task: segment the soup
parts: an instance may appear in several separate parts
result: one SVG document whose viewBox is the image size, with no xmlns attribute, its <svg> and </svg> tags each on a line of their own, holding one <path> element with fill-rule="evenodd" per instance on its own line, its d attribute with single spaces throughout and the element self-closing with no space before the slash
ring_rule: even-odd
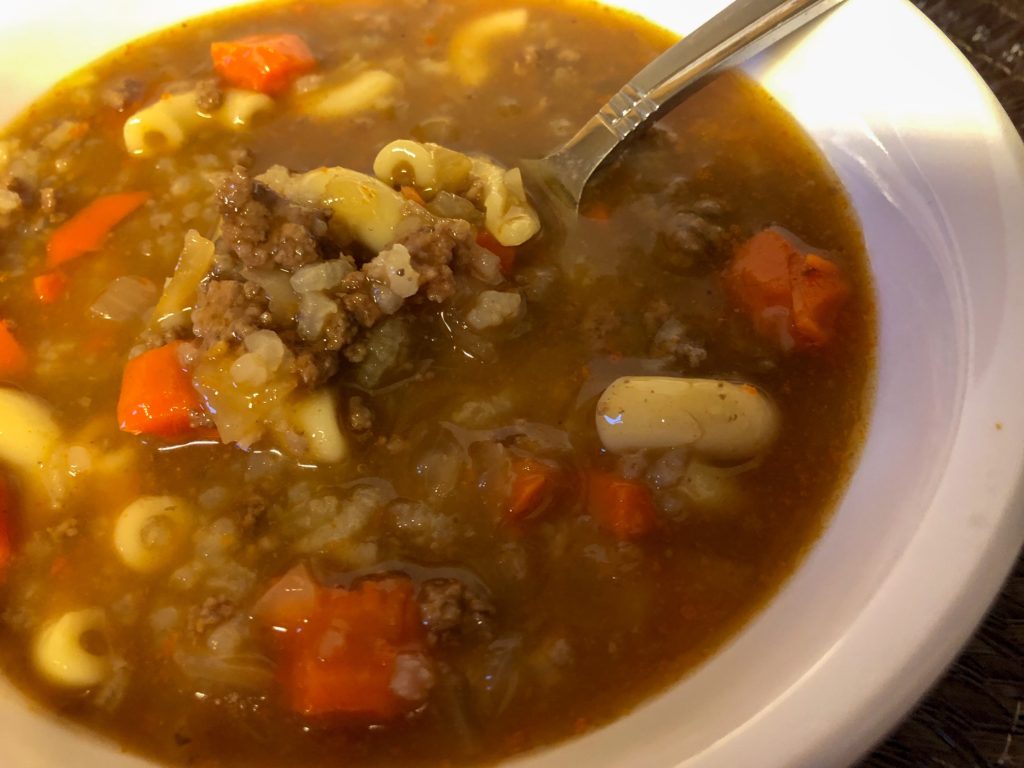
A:
<svg viewBox="0 0 1024 768">
<path fill-rule="evenodd" d="M 861 444 L 873 367 L 874 308 L 861 236 L 842 189 L 809 140 L 772 99 L 740 74 L 724 74 L 691 98 L 594 178 L 577 220 L 558 228 L 517 167 L 564 141 L 623 82 L 673 40 L 644 21 L 597 6 L 406 1 L 393 3 L 301 3 L 252 7 L 192 22 L 123 48 L 61 84 L 26 112 L 0 143 L 0 484 L 1 666 L 30 697 L 134 751 L 173 765 L 452 765 L 485 763 L 596 729 L 671 684 L 721 646 L 779 587 L 821 531 Z"/>
</svg>

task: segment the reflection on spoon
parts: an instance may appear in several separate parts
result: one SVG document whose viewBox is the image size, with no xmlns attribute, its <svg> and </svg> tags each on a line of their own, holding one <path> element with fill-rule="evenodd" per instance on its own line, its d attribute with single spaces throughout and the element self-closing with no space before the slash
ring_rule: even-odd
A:
<svg viewBox="0 0 1024 768">
<path fill-rule="evenodd" d="M 542 159 L 522 159 L 519 164 L 532 194 L 541 199 L 538 209 L 563 208 L 577 209 L 587 182 L 596 170 L 623 144 L 637 133 L 637 129 L 659 118 L 681 99 L 707 82 L 709 77 L 726 67 L 735 65 L 790 34 L 839 4 L 844 0 L 737 0 L 651 62 L 624 86 L 569 141 Z M 555 218 L 565 221 L 566 217 L 555 214 Z"/>
</svg>

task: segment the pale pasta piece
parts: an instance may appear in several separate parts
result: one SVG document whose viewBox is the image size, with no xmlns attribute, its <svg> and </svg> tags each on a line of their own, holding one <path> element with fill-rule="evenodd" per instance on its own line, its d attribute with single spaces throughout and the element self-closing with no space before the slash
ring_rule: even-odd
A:
<svg viewBox="0 0 1024 768">
<path fill-rule="evenodd" d="M 46 680 L 55 685 L 71 688 L 90 688 L 102 682 L 111 674 L 112 664 L 108 651 L 100 652 L 85 645 L 86 636 L 94 632 L 101 640 L 106 630 L 106 618 L 103 610 L 95 607 L 66 613 L 43 627 L 33 643 L 32 658 L 35 668 Z"/>
<path fill-rule="evenodd" d="M 209 124 L 213 123 L 225 128 L 237 130 L 249 126 L 256 114 L 272 109 L 274 105 L 273 99 L 265 94 L 237 89 L 226 89 L 221 107 L 209 113 L 202 112 L 197 104 L 195 91 L 166 96 L 154 103 L 139 110 L 126 121 L 123 128 L 124 143 L 129 153 L 138 156 L 146 156 L 167 150 L 177 150 L 191 136 Z"/>
<path fill-rule="evenodd" d="M 517 246 L 527 241 L 540 230 L 539 216 L 528 201 L 523 183 L 521 172 L 518 168 L 505 169 L 485 159 L 474 158 L 472 176 L 482 182 L 486 229 L 504 246 Z"/>
<path fill-rule="evenodd" d="M 303 459 L 307 459 L 315 463 L 340 463 L 349 457 L 349 446 L 339 426 L 334 398 L 328 390 L 321 389 L 303 398 L 291 407 L 291 421 L 293 426 L 306 441 L 306 450 Z"/>
<path fill-rule="evenodd" d="M 175 325 L 191 307 L 199 285 L 213 265 L 215 248 L 213 242 L 203 237 L 195 230 L 190 230 L 185 234 L 184 246 L 174 271 L 166 283 L 153 313 L 153 322 L 162 326 Z"/>
<path fill-rule="evenodd" d="M 258 92 L 241 89 L 228 89 L 224 91 L 221 106 L 210 114 L 211 118 L 224 127 L 230 127 L 236 129 L 246 128 L 251 124 L 256 115 L 273 109 L 275 102 L 270 96 Z"/>
<path fill-rule="evenodd" d="M 112 478 L 131 472 L 138 459 L 135 447 L 131 445 L 126 445 L 113 450 L 100 453 L 94 460 L 93 469 L 96 474 Z"/>
<path fill-rule="evenodd" d="M 396 96 L 401 89 L 401 81 L 389 72 L 378 69 L 371 69 L 363 72 L 343 83 L 325 86 L 310 93 L 302 99 L 300 107 L 305 113 L 322 118 L 336 119 L 367 111 L 387 109 L 394 104 Z"/>
<path fill-rule="evenodd" d="M 380 252 L 393 242 L 396 236 L 396 229 L 403 218 L 406 201 L 399 193 L 377 179 L 345 168 L 321 168 L 302 174 L 292 174 L 280 166 L 274 166 L 258 178 L 277 193 L 301 205 L 324 205 L 334 213 L 329 224 L 339 237 L 351 236 L 374 251 Z"/>
<path fill-rule="evenodd" d="M 40 479 L 44 469 L 59 442 L 60 431 L 47 404 L 35 397 L 14 389 L 0 388 L 0 461 L 13 466 Z"/>
<path fill-rule="evenodd" d="M 485 158 L 474 158 L 432 143 L 423 143 L 407 140 L 397 140 L 384 147 L 375 158 L 374 171 L 378 178 L 392 185 L 408 183 L 430 196 L 442 191 L 465 195 L 471 187 L 480 191 L 471 195 L 484 210 L 486 228 L 502 245 L 517 246 L 533 237 L 540 229 L 540 218 L 528 201 L 519 169 L 506 169 Z"/>
<path fill-rule="evenodd" d="M 466 191 L 470 186 L 473 161 L 464 154 L 433 143 L 422 143 L 409 140 L 396 140 L 385 146 L 376 156 L 373 167 L 374 173 L 379 179 L 393 186 L 409 184 L 430 198 L 441 190 L 458 194 Z"/>
<path fill-rule="evenodd" d="M 615 380 L 600 397 L 596 411 L 597 432 L 605 448 L 613 453 L 643 449 L 689 446 L 698 453 L 721 461 L 742 461 L 752 458 L 767 448 L 778 434 L 779 415 L 772 401 L 754 386 L 721 380 L 662 377 L 627 377 Z"/>
<path fill-rule="evenodd" d="M 727 509 L 738 503 L 740 496 L 740 487 L 737 480 L 737 469 L 733 467 L 717 467 L 697 460 L 689 462 L 679 485 L 681 491 L 693 502 L 701 507 L 709 509 Z"/>
<path fill-rule="evenodd" d="M 463 24 L 453 35 L 449 49 L 449 61 L 452 69 L 465 85 L 475 87 L 480 85 L 489 78 L 493 69 L 491 51 L 500 40 L 521 35 L 526 31 L 529 19 L 528 11 L 524 8 L 520 8 L 493 12 Z"/>
<path fill-rule="evenodd" d="M 142 496 L 130 503 L 119 515 L 114 528 L 114 546 L 121 560 L 131 569 L 141 573 L 151 573 L 169 565 L 181 550 L 193 525 L 193 515 L 188 505 L 180 498 L 169 496 Z"/>
</svg>

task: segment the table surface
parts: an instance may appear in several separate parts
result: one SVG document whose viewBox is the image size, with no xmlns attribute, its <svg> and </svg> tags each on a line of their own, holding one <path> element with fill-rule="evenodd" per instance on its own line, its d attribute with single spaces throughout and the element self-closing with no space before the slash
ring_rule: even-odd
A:
<svg viewBox="0 0 1024 768">
<path fill-rule="evenodd" d="M 1024 554 L 982 627 L 949 671 L 913 713 L 859 768 L 1024 768 Z M 1024 0 L 913 0 L 959 47 L 997 95 L 1019 131 L 1024 136 Z"/>
</svg>

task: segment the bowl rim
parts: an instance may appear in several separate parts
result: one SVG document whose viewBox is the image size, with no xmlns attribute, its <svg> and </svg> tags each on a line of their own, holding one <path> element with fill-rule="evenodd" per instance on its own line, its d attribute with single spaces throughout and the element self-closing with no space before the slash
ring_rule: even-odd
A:
<svg viewBox="0 0 1024 768">
<path fill-rule="evenodd" d="M 697 754 L 674 762 L 680 768 L 707 768 L 749 764 L 752 755 L 757 755 L 759 768 L 841 766 L 857 758 L 898 722 L 955 657 L 995 599 L 1024 542 L 1024 430 L 1008 418 L 1002 440 L 1011 456 L 1000 464 L 991 488 L 986 491 L 988 513 L 956 520 L 956 531 L 943 528 L 950 522 L 929 510 L 875 595 L 831 650 L 808 666 L 805 674 L 767 707 Z M 998 131 L 990 138 L 994 169 L 998 172 L 1004 217 L 1013 244 L 1006 255 L 1012 268 L 1012 286 L 1024 290 L 1024 218 L 1011 212 L 1024 210 L 1024 145 L 998 101 L 957 48 L 908 0 L 849 0 L 842 10 L 855 6 L 881 15 L 901 10 L 900 22 L 972 76 L 973 88 Z M 957 427 L 957 451 L 946 462 L 967 461 L 971 449 L 961 435 L 975 433 L 994 406 L 1010 404 L 1006 387 L 1000 390 L 1003 399 L 978 413 L 968 412 Z M 1005 350 L 997 362 L 1024 393 L 1024 363 L 1012 365 Z M 935 494 L 961 498 L 969 489 L 952 478 L 944 478 Z M 1017 336 L 1024 327 L 1024 304 L 1008 307 L 1007 325 L 1017 321 Z M 610 6 L 652 8 L 657 0 L 609 0 Z M 694 22 L 705 9 L 720 8 L 726 0 L 695 0 Z M 903 621 L 907 606 L 913 604 L 921 621 L 909 626 Z M 211 5 L 216 0 L 192 0 L 179 6 Z M 102 740 L 98 745 L 113 757 L 114 746 Z M 509 763 L 533 763 L 533 754 Z M 1013 336 L 1004 326 L 1000 335 L 1005 341 Z M 1005 413 L 1021 415 L 1021 405 Z M 541 751 L 557 753 L 559 744 Z M 78 0 L 54 0 L 70 6 Z M 236 0 L 227 0 L 222 6 L 241 4 Z"/>
<path fill-rule="evenodd" d="M 739 765 L 752 754 L 762 755 L 761 768 L 844 766 L 856 761 L 895 728 L 938 681 L 976 631 L 1000 593 L 1024 547 L 1024 434 L 1016 424 L 1004 445 L 1011 458 L 999 467 L 995 484 L 988 489 L 989 514 L 959 518 L 956 533 L 941 528 L 949 522 L 930 509 L 882 585 L 839 642 L 770 706 L 704 751 L 678 763 L 678 768 L 704 768 Z M 1004 222 L 1011 233 L 1006 256 L 1014 271 L 1015 294 L 1007 292 L 1009 315 L 1001 331 L 1003 343 L 1024 331 L 1024 268 L 1024 224 L 1011 212 L 1024 210 L 1024 142 L 1000 102 L 963 53 L 911 0 L 849 0 L 848 5 L 871 7 L 881 14 L 899 8 L 908 13 L 906 24 L 969 74 L 975 95 L 980 98 L 997 132 L 989 138 L 993 166 L 997 170 Z M 1007 420 L 1020 417 L 1024 404 L 1008 399 L 1024 390 L 1024 365 L 1007 366 L 1009 343 L 1004 343 L 1000 364 L 1022 386 L 1002 389 Z M 971 457 L 963 434 L 978 427 L 972 413 L 962 413 L 954 451 L 943 470 Z M 959 494 L 945 473 L 935 496 Z M 907 626 L 904 613 L 911 604 L 922 621 Z M 945 593 L 928 589 L 932 583 L 949 587 Z M 968 366 L 977 366 L 973 347 Z M 1001 420 L 994 425 L 998 432 L 1007 428 Z M 886 625 L 898 631 L 881 631 Z"/>
</svg>

